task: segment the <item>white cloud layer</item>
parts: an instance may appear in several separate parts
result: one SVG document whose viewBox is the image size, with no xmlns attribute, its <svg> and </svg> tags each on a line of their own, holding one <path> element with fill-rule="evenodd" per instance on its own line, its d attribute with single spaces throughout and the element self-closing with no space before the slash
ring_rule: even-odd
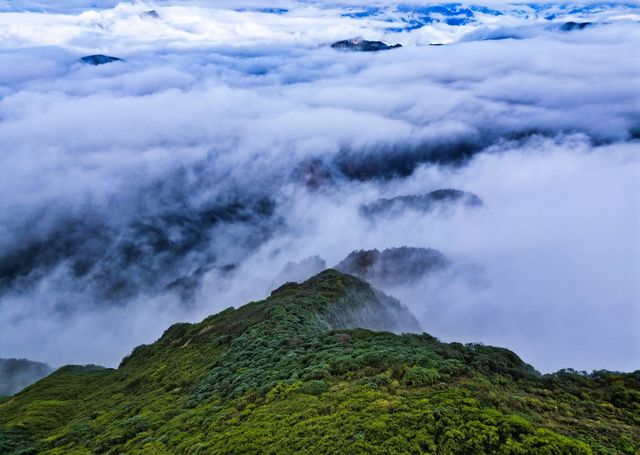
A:
<svg viewBox="0 0 640 455">
<path fill-rule="evenodd" d="M 478 341 L 510 347 L 543 372 L 560 368 L 633 370 L 640 368 L 640 92 L 640 9 L 635 5 L 491 5 L 487 8 L 458 6 L 443 10 L 381 3 L 379 7 L 286 2 L 269 9 L 251 3 L 169 2 L 106 3 L 94 10 L 86 2 L 0 2 L 0 195 L 0 295 L 0 357 L 29 357 L 57 364 L 98 362 L 113 365 L 136 344 L 152 341 L 173 321 L 190 320 L 266 295 L 278 271 L 288 262 L 320 254 L 331 266 L 355 249 L 409 245 L 437 248 L 455 262 L 453 268 L 408 287 L 389 290 L 415 311 L 426 331 L 448 341 Z M 373 223 L 359 215 L 359 206 L 380 197 L 424 193 L 441 187 L 473 191 L 485 201 L 483 209 L 412 213 Z M 404 45 L 399 49 L 376 53 L 339 52 L 326 44 L 356 36 Z M 79 57 L 96 52 L 125 59 L 96 67 L 79 63 Z M 201 283 L 184 303 L 177 297 L 175 281 L 186 277 Z M 561 31 L 567 21 L 594 23 L 581 30 Z"/>
</svg>

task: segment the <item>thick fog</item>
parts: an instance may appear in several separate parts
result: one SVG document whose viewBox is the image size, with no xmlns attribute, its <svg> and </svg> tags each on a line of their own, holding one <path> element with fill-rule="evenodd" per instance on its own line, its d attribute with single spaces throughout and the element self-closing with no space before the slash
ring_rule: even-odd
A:
<svg viewBox="0 0 640 455">
<path fill-rule="evenodd" d="M 260 299 L 288 279 L 300 280 L 340 262 L 353 250 L 413 247 L 438 249 L 447 262 L 407 283 L 383 283 L 383 290 L 407 304 L 427 332 L 445 341 L 479 342 L 508 347 L 544 373 L 561 368 L 631 370 L 640 368 L 640 9 L 636 4 L 511 4 L 491 1 L 484 6 L 335 3 L 283 2 L 266 8 L 256 2 L 101 2 L 100 10 L 85 0 L 55 2 L 0 0 L 0 357 L 25 358 L 57 364 L 96 363 L 113 366 L 137 344 L 151 342 L 175 321 L 195 321 L 225 308 Z M 363 208 L 381 199 L 403 201 L 441 189 L 461 189 L 482 202 L 470 204 L 448 199 L 417 207 L 406 203 L 372 218 Z M 358 37 L 402 46 L 378 53 L 332 50 L 332 42 Z M 94 53 L 123 59 L 94 67 L 78 60 Z"/>
</svg>

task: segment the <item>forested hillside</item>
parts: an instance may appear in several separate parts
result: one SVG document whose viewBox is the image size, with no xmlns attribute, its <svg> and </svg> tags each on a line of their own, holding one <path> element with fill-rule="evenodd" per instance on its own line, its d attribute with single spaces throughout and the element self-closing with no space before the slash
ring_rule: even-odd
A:
<svg viewBox="0 0 640 455">
<path fill-rule="evenodd" d="M 92 366 L 66 366 L 0 405 L 0 452 L 5 453 L 413 453 L 468 454 L 479 453 L 636 453 L 640 445 L 640 372 L 629 374 L 598 372 L 588 375 L 568 371 L 542 376 L 509 350 L 475 344 L 443 343 L 426 334 L 397 334 L 369 329 L 399 331 L 401 326 L 415 322 L 404 306 L 356 278 L 329 269 L 302 284 L 289 283 L 274 291 L 269 298 L 212 316 L 197 324 L 175 324 L 155 343 L 138 347 L 116 370 Z"/>
</svg>

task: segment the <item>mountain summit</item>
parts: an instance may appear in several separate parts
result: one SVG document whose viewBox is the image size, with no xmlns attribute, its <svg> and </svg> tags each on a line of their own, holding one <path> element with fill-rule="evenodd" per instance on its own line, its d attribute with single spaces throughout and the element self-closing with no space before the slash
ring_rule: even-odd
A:
<svg viewBox="0 0 640 455">
<path fill-rule="evenodd" d="M 542 376 L 509 350 L 476 344 L 444 343 L 427 334 L 395 334 L 419 329 L 418 323 L 403 305 L 355 277 L 329 269 L 302 283 L 285 283 L 266 299 L 223 311 L 196 324 L 181 323 L 171 326 L 156 343 L 137 347 L 116 369 L 67 365 L 11 398 L 0 399 L 0 453 L 46 453 L 171 454 L 180 453 L 439 453 L 444 454 L 497 453 L 634 453 L 639 444 L 640 372 L 629 374 L 598 372 L 589 376 L 571 371 Z"/>
<path fill-rule="evenodd" d="M 335 49 L 352 51 L 367 52 L 374 52 L 393 49 L 403 47 L 399 44 L 389 45 L 380 41 L 372 41 L 356 38 L 352 39 L 337 41 L 330 46 Z"/>
</svg>

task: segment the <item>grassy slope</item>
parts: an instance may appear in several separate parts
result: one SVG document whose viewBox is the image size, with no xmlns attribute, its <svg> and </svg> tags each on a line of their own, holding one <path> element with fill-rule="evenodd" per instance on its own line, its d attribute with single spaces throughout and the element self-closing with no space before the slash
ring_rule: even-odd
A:
<svg viewBox="0 0 640 455">
<path fill-rule="evenodd" d="M 603 372 L 586 376 L 568 372 L 542 377 L 508 350 L 477 345 L 445 344 L 427 335 L 405 335 L 346 328 L 360 325 L 383 326 L 380 313 L 391 319 L 401 308 L 357 279 L 328 270 L 301 285 L 287 285 L 265 300 L 219 313 L 197 324 L 175 324 L 155 343 L 136 348 L 117 370 L 88 367 L 64 367 L 7 401 L 0 400 L 0 453 L 326 453 L 557 453 L 635 453 L 640 447 L 640 373 L 622 374 Z"/>
</svg>

